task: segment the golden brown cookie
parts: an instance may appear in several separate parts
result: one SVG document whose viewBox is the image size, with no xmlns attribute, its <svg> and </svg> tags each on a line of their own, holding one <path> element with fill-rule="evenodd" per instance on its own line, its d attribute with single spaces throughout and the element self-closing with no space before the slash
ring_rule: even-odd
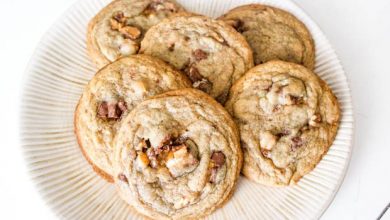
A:
<svg viewBox="0 0 390 220">
<path fill-rule="evenodd" d="M 280 60 L 297 63 L 305 66 L 310 69 L 314 69 L 315 59 L 315 46 L 310 33 L 304 24 L 291 14 L 283 10 L 269 6 L 257 4 L 252 4 L 237 7 L 231 10 L 219 18 L 231 25 L 244 36 L 253 50 L 255 65 L 264 63 L 271 60 Z"/>
<path fill-rule="evenodd" d="M 123 199 L 141 213 L 155 219 L 197 219 L 210 213 L 229 199 L 233 192 L 241 170 L 242 156 L 237 128 L 230 116 L 222 106 L 209 96 L 202 92 L 194 89 L 181 89 L 162 94 L 145 101 L 138 105 L 124 120 L 117 134 L 114 145 L 115 157 L 114 164 L 115 182 Z"/>
<path fill-rule="evenodd" d="M 87 36 L 87 48 L 90 56 L 97 65 L 100 68 L 113 61 L 121 57 L 136 54 L 139 49 L 139 44 L 143 37 L 145 32 L 152 26 L 158 23 L 162 20 L 185 10 L 173 0 L 115 0 L 103 9 L 93 18 L 89 24 Z"/>
<path fill-rule="evenodd" d="M 250 70 L 238 81 L 234 84 L 230 91 L 229 98 L 225 106 L 235 120 L 239 128 L 244 157 L 243 174 L 254 181 L 267 185 L 278 186 L 283 186 L 295 183 L 304 175 L 312 170 L 328 150 L 336 136 L 340 118 L 340 109 L 336 98 L 324 81 L 308 69 L 300 65 L 281 61 L 271 61 L 255 67 Z"/>
<path fill-rule="evenodd" d="M 139 103 L 149 97 L 168 91 L 182 88 L 191 87 L 191 83 L 185 76 L 162 61 L 146 55 L 134 55 L 128 57 L 122 58 L 108 65 L 102 69 L 94 76 L 85 89 L 76 109 L 75 116 L 75 131 L 80 146 L 86 159 L 90 162 L 96 172 L 108 181 L 112 182 L 112 157 L 113 151 L 112 146 L 112 142 L 123 118 Z"/>
<path fill-rule="evenodd" d="M 244 38 L 230 26 L 221 21 L 214 20 L 205 16 L 188 15 L 173 17 L 160 23 L 148 30 L 141 44 L 141 48 L 140 52 L 157 57 L 167 62 L 186 73 L 193 83 L 193 87 L 201 90 L 209 94 L 220 102 L 223 103 L 232 84 L 253 66 L 253 61 L 252 52 Z"/>
</svg>

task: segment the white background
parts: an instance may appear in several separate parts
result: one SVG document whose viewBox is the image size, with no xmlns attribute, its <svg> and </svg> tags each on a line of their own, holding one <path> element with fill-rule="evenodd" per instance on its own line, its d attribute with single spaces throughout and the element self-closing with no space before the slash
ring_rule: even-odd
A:
<svg viewBox="0 0 390 220">
<path fill-rule="evenodd" d="M 369 1 L 365 0 L 296 0 L 297 4 L 301 6 L 321 27 L 339 55 L 348 77 L 352 91 L 356 125 L 355 137 L 353 154 L 349 169 L 343 184 L 334 201 L 321 219 L 375 219 L 381 211 L 390 201 L 390 68 L 390 0 Z M 19 144 L 18 126 L 20 122 L 18 118 L 22 80 L 25 67 L 32 54 L 35 47 L 45 32 L 53 23 L 75 0 L 0 0 L 0 107 L 0 219 L 55 219 L 55 216 L 42 200 L 29 179 Z M 390 212 L 385 217 L 390 220 Z"/>
</svg>

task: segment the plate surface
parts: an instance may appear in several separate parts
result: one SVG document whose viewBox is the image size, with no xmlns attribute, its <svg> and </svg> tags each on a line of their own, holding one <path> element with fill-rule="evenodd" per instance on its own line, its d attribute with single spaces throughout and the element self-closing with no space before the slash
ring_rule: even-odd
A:
<svg viewBox="0 0 390 220">
<path fill-rule="evenodd" d="M 95 174 L 80 152 L 73 131 L 73 112 L 84 87 L 97 70 L 86 55 L 86 28 L 89 21 L 110 0 L 84 0 L 78 2 L 65 13 L 46 34 L 38 46 L 27 68 L 22 103 L 21 138 L 26 160 L 32 177 L 37 187 L 47 203 L 59 217 L 67 219 L 137 219 L 142 217 L 132 210 L 117 196 L 114 186 L 107 183 Z M 335 141 L 327 154 L 314 170 L 303 178 L 296 187 L 274 188 L 258 185 L 242 177 L 233 197 L 223 208 L 219 209 L 208 218 L 213 219 L 315 219 L 320 217 L 333 199 L 344 178 L 351 155 L 354 123 L 350 91 L 343 69 L 333 49 L 320 29 L 305 13 L 292 2 L 284 0 L 254 0 L 180 0 L 179 2 L 188 10 L 215 17 L 236 6 L 256 2 L 263 3 L 282 8 L 292 13 L 305 23 L 311 32 L 316 44 L 316 65 L 315 72 L 330 85 L 340 102 L 342 111 L 341 125 Z"/>
</svg>

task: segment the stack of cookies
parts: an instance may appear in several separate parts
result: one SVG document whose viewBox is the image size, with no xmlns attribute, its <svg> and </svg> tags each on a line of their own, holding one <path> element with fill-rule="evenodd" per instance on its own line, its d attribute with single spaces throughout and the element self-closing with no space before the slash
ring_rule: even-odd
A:
<svg viewBox="0 0 390 220">
<path fill-rule="evenodd" d="M 315 47 L 310 33 L 302 22 L 288 12 L 269 6 L 254 4 L 237 7 L 216 20 L 205 16 L 190 13 L 173 0 L 116 0 L 99 12 L 89 24 L 87 42 L 89 55 L 100 69 L 86 87 L 78 103 L 75 114 L 75 131 L 82 153 L 97 173 L 106 180 L 116 185 L 121 198 L 143 215 L 156 219 L 199 218 L 209 214 L 222 205 L 232 196 L 240 174 L 260 184 L 271 186 L 287 186 L 295 184 L 303 176 L 313 169 L 330 147 L 336 135 L 340 118 L 340 109 L 336 98 L 326 83 L 313 72 L 315 61 Z"/>
</svg>

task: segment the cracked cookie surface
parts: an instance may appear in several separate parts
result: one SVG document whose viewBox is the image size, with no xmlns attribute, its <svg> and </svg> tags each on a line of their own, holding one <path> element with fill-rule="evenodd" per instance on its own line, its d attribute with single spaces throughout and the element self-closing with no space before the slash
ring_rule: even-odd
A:
<svg viewBox="0 0 390 220">
<path fill-rule="evenodd" d="M 157 57 L 171 64 L 176 68 L 185 72 L 193 83 L 193 87 L 201 90 L 209 94 L 220 102 L 223 103 L 232 84 L 253 66 L 253 61 L 252 52 L 244 38 L 230 26 L 221 21 L 214 20 L 208 17 L 192 15 L 184 15 L 179 17 L 174 17 L 168 20 L 164 21 L 153 27 L 147 32 L 141 44 L 141 48 L 140 52 Z"/>
<path fill-rule="evenodd" d="M 90 56 L 99 69 L 100 68 L 113 61 L 121 57 L 136 54 L 139 49 L 139 45 L 145 33 L 150 27 L 171 16 L 179 12 L 184 12 L 183 8 L 173 0 L 115 0 L 103 9 L 93 18 L 89 24 L 87 36 L 87 48 Z"/>
<path fill-rule="evenodd" d="M 283 10 L 269 6 L 257 4 L 251 4 L 237 7 L 231 10 L 219 18 L 232 26 L 246 38 L 253 51 L 255 65 L 264 63 L 271 60 L 279 60 L 297 63 L 305 66 L 310 69 L 314 69 L 315 59 L 315 48 L 313 40 L 310 33 L 304 24 L 291 14 Z"/>
<path fill-rule="evenodd" d="M 80 146 L 86 159 L 90 162 L 96 172 L 109 181 L 113 181 L 112 176 L 112 157 L 113 151 L 112 142 L 122 119 L 140 102 L 152 96 L 171 90 L 191 87 L 191 83 L 186 76 L 175 70 L 164 62 L 152 57 L 145 55 L 134 55 L 117 60 L 102 69 L 94 76 L 85 89 L 79 101 L 75 114 L 75 131 Z"/>
<path fill-rule="evenodd" d="M 143 214 L 155 219 L 174 219 L 199 218 L 212 212 L 230 198 L 237 182 L 241 168 L 242 156 L 237 129 L 231 117 L 221 105 L 203 92 L 193 89 L 182 89 L 162 94 L 141 103 L 128 115 L 118 132 L 114 146 L 115 150 L 114 179 L 122 198 Z"/>
<path fill-rule="evenodd" d="M 327 84 L 311 71 L 301 65 L 280 61 L 271 61 L 255 67 L 247 72 L 232 88 L 225 106 L 232 116 L 239 127 L 244 157 L 243 174 L 254 181 L 267 185 L 282 186 L 295 183 L 304 175 L 312 170 L 328 150 L 335 138 L 339 124 L 340 116 L 339 104 Z"/>
</svg>

